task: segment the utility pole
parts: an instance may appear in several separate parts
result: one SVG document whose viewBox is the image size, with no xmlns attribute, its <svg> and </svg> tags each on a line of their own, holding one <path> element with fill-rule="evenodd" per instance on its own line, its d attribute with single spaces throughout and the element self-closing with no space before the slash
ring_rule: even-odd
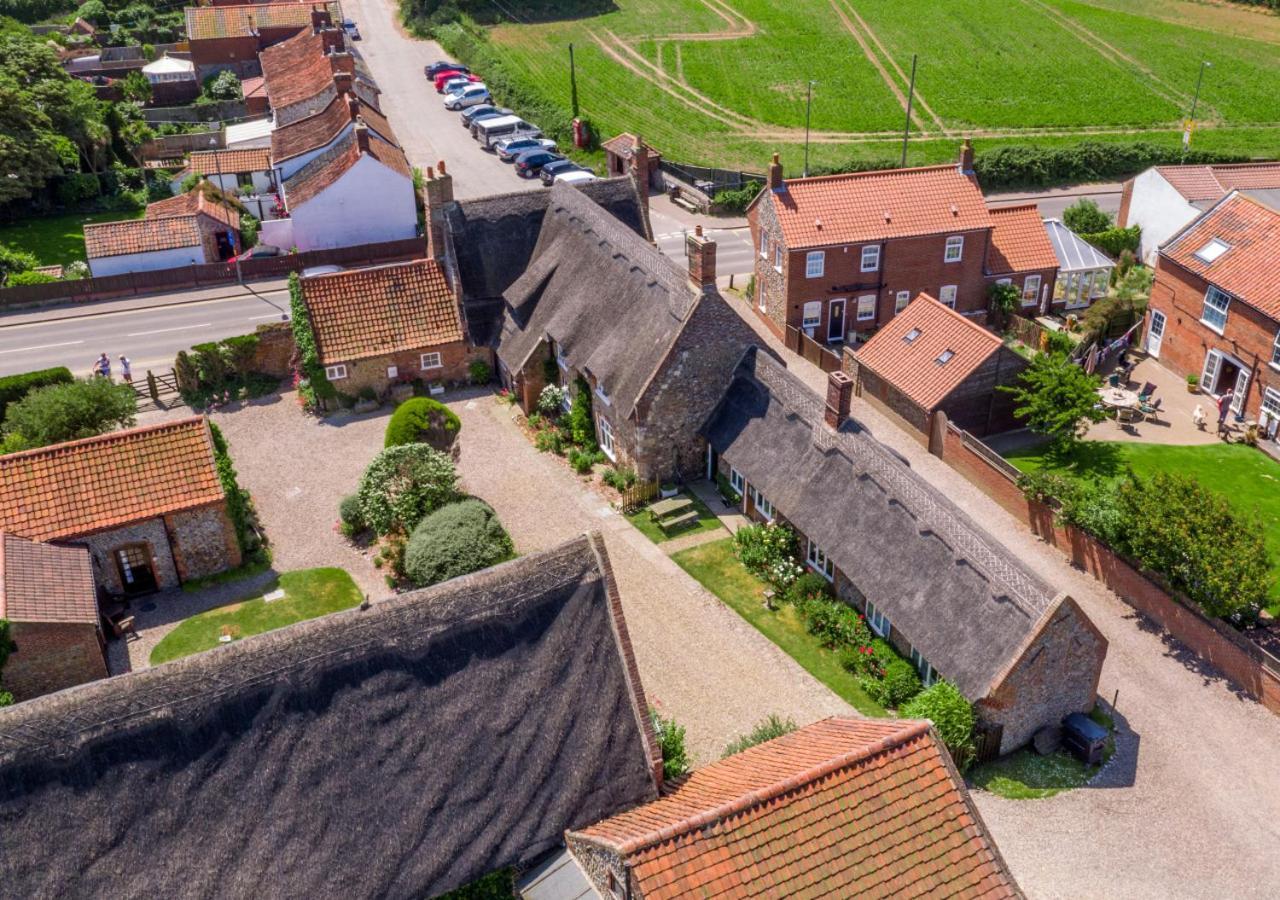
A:
<svg viewBox="0 0 1280 900">
<path fill-rule="evenodd" d="M 1191 138 L 1191 134 L 1194 127 L 1199 95 L 1201 90 L 1205 69 L 1212 66 L 1211 62 L 1206 60 L 1201 63 L 1189 118 L 1183 133 L 1183 147 L 1181 161 L 1185 163 Z"/>
<path fill-rule="evenodd" d="M 574 56 L 574 47 L 571 42 L 568 46 L 570 66 L 571 90 L 571 106 L 573 118 L 578 118 L 579 114 L 579 108 L 578 95 L 576 83 L 576 70 Z"/>
<path fill-rule="evenodd" d="M 812 93 L 812 88 L 818 82 L 810 80 L 807 85 L 806 114 L 805 137 L 803 176 L 808 178 L 810 128 L 810 124 Z"/>
<path fill-rule="evenodd" d="M 900 167 L 905 167 L 907 160 L 907 152 L 912 110 L 914 95 L 914 86 L 916 78 L 917 54 L 913 54 L 908 100 L 906 108 L 906 113 Z"/>
</svg>

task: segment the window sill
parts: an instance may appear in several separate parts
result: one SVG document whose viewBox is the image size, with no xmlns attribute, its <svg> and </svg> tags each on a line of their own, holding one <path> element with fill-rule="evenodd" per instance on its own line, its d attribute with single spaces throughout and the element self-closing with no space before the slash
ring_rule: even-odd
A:
<svg viewBox="0 0 1280 900">
<path fill-rule="evenodd" d="M 617 461 L 616 453 L 605 446 L 601 445 L 600 449 L 607 457 L 611 461 L 616 463 Z"/>
<path fill-rule="evenodd" d="M 814 566 L 812 562 L 807 562 L 806 565 L 810 571 L 815 573 L 829 582 L 833 582 L 833 575 L 830 575 Z"/>
<path fill-rule="evenodd" d="M 815 274 L 806 274 L 806 278 L 810 280 L 820 279 L 824 277 L 823 273 Z"/>
<path fill-rule="evenodd" d="M 1225 331 L 1225 324 L 1220 328 L 1202 318 L 1203 319 L 1198 320 L 1200 324 L 1221 337 Z"/>
</svg>

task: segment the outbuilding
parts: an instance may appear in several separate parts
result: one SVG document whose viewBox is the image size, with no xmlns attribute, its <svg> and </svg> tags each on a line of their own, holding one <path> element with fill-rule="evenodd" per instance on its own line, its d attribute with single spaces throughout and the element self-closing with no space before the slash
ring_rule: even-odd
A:
<svg viewBox="0 0 1280 900">
<path fill-rule="evenodd" d="M 1084 309 L 1106 295 L 1115 261 L 1078 236 L 1058 219 L 1048 219 L 1043 223 L 1059 265 L 1059 274 L 1052 300 L 1055 311 L 1070 312 Z"/>
</svg>

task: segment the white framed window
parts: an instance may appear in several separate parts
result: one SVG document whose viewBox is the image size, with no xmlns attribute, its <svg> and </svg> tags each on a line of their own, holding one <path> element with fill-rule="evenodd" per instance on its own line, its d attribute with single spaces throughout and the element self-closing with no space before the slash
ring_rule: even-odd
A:
<svg viewBox="0 0 1280 900">
<path fill-rule="evenodd" d="M 876 295 L 865 295 L 858 298 L 857 305 L 857 321 L 870 321 L 875 319 L 876 311 Z"/>
<path fill-rule="evenodd" d="M 1110 269 L 1094 270 L 1091 286 L 1088 295 L 1091 299 L 1096 299 L 1105 295 L 1110 281 Z"/>
<path fill-rule="evenodd" d="M 821 301 L 807 301 L 803 307 L 802 328 L 815 328 L 820 324 L 822 305 Z"/>
<path fill-rule="evenodd" d="M 760 243 L 759 248 L 761 258 L 767 259 L 768 257 L 769 242 L 768 233 L 762 229 L 760 233 Z"/>
<path fill-rule="evenodd" d="M 996 284 L 1001 285 L 1012 285 L 1012 278 L 1003 278 L 997 279 Z"/>
<path fill-rule="evenodd" d="M 386 377 L 390 379 L 398 377 L 398 367 L 394 365 L 387 367 L 386 372 Z"/>
<path fill-rule="evenodd" d="M 889 634 L 891 627 L 891 623 L 889 619 L 882 611 L 878 609 L 874 603 L 868 600 L 866 604 L 866 619 L 868 624 L 875 633 L 883 637 Z"/>
<path fill-rule="evenodd" d="M 773 521 L 775 513 L 773 505 L 760 491 L 753 486 L 750 490 L 753 504 L 758 514 L 763 517 L 766 521 Z"/>
<path fill-rule="evenodd" d="M 757 282 L 756 287 L 758 298 L 758 306 L 761 311 L 767 311 L 766 299 L 763 287 L 763 278 Z"/>
<path fill-rule="evenodd" d="M 330 365 L 325 368 L 325 374 L 327 379 L 331 381 L 344 379 L 348 377 L 348 370 L 346 364 Z"/>
<path fill-rule="evenodd" d="M 880 249 L 879 245 L 871 245 L 862 247 L 860 270 L 863 272 L 870 272 L 879 270 L 880 254 Z"/>
<path fill-rule="evenodd" d="M 1205 296 L 1201 320 L 1207 326 L 1220 334 L 1224 331 L 1227 320 L 1230 296 L 1211 284 Z"/>
<path fill-rule="evenodd" d="M 602 383 L 597 382 L 595 393 L 606 405 L 611 405 L 611 401 Z"/>
<path fill-rule="evenodd" d="M 911 296 L 909 291 L 898 291 L 895 300 L 895 315 L 902 312 L 910 302 Z"/>
<path fill-rule="evenodd" d="M 1022 293 L 1022 306 L 1034 305 L 1038 300 L 1041 284 L 1041 276 L 1037 274 L 1027 276 L 1024 282 Z"/>
<path fill-rule="evenodd" d="M 834 574 L 834 566 L 823 550 L 818 547 L 813 541 L 809 540 L 807 548 L 807 561 L 813 570 L 829 581 L 833 580 Z"/>
<path fill-rule="evenodd" d="M 437 352 L 421 353 L 420 366 L 423 370 L 442 367 L 442 358 L 441 353 Z"/>
<path fill-rule="evenodd" d="M 1274 368 L 1280 368 L 1280 331 L 1278 331 L 1275 340 L 1273 341 L 1273 345 L 1270 363 Z"/>
<path fill-rule="evenodd" d="M 960 235 L 947 237 L 944 252 L 944 262 L 948 263 L 961 261 L 963 252 L 964 237 Z"/>
<path fill-rule="evenodd" d="M 925 687 L 929 687 L 939 679 L 937 673 L 930 664 L 919 651 L 913 648 L 911 652 L 911 659 L 918 672 Z"/>
<path fill-rule="evenodd" d="M 600 447 L 609 459 L 616 462 L 616 458 L 613 429 L 608 419 L 598 415 L 597 419 L 599 440 Z"/>
<path fill-rule="evenodd" d="M 1263 399 L 1259 419 L 1260 427 L 1268 437 L 1275 438 L 1280 427 L 1280 392 L 1268 385 L 1264 390 Z"/>
<path fill-rule="evenodd" d="M 730 471 L 729 480 L 731 488 L 740 495 L 745 493 L 745 480 L 741 473 L 731 466 Z"/>
<path fill-rule="evenodd" d="M 956 285 L 945 285 L 941 287 L 939 295 L 940 302 L 949 307 L 955 310 L 957 293 L 958 289 Z"/>
<path fill-rule="evenodd" d="M 811 251 L 806 254 L 806 266 L 805 273 L 807 278 L 818 278 L 823 276 L 825 269 L 825 253 L 822 251 Z"/>
<path fill-rule="evenodd" d="M 781 245 L 775 245 L 774 252 L 774 269 L 781 274 L 783 266 L 783 253 Z"/>
</svg>

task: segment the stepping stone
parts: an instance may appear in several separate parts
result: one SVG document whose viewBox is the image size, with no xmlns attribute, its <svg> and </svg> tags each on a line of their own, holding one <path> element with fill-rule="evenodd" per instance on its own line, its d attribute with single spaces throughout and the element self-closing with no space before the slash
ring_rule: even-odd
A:
<svg viewBox="0 0 1280 900">
<path fill-rule="evenodd" d="M 284 598 L 286 592 L 282 589 L 278 589 L 264 595 L 264 601 L 270 602 Z"/>
</svg>

